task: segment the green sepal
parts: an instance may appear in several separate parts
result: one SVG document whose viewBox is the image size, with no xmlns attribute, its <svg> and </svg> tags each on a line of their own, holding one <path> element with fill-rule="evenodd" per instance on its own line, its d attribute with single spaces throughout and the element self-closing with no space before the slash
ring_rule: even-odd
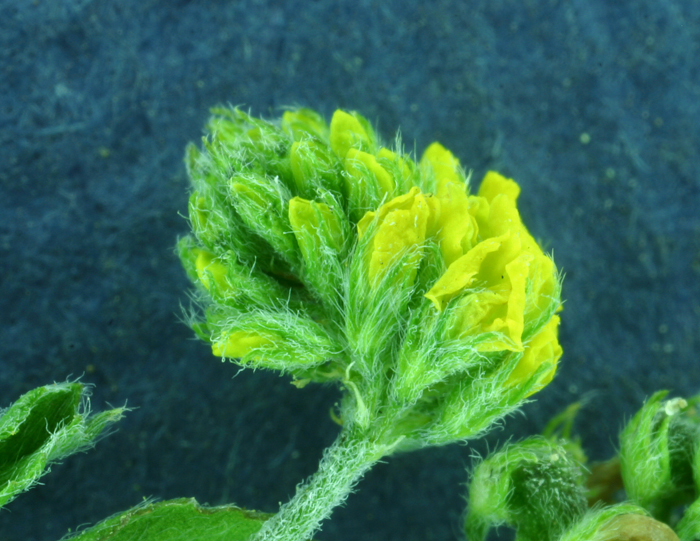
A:
<svg viewBox="0 0 700 541">
<path fill-rule="evenodd" d="M 510 352 L 499 352 L 492 358 L 491 369 L 486 369 L 485 365 L 477 365 L 475 369 L 463 374 L 458 374 L 447 380 L 439 402 L 435 405 L 436 421 L 423 432 L 424 441 L 430 445 L 442 445 L 470 438 L 482 436 L 493 424 L 521 406 L 533 390 L 537 388 L 540 377 L 550 368 L 546 363 L 542 365 L 525 381 L 519 385 L 513 386 L 507 385 L 508 377 L 520 360 L 522 353 Z"/>
<path fill-rule="evenodd" d="M 210 507 L 201 505 L 193 498 L 183 498 L 154 503 L 148 502 L 111 517 L 91 528 L 69 538 L 72 541 L 166 541 L 247 541 L 260 530 L 263 524 L 271 515 L 239 508 L 233 505 Z"/>
<path fill-rule="evenodd" d="M 291 135 L 295 141 L 298 141 L 310 138 L 318 138 L 322 140 L 327 141 L 329 137 L 329 128 L 323 117 L 315 111 L 307 108 L 299 108 L 293 110 L 287 111 L 283 114 L 281 122 L 281 127 Z"/>
<path fill-rule="evenodd" d="M 666 522 L 673 508 L 679 505 L 688 504 L 697 496 L 693 480 L 693 462 L 700 439 L 700 428 L 696 418 L 686 414 L 687 402 L 682 399 L 664 400 L 669 391 L 657 391 L 625 427 L 620 436 L 620 450 L 621 472 L 627 494 L 631 500 L 645 508 L 655 517 Z"/>
<path fill-rule="evenodd" d="M 418 399 L 427 388 L 460 374 L 461 383 L 471 382 L 474 374 L 484 375 L 492 366 L 502 364 L 511 358 L 506 352 L 480 353 L 477 348 L 481 343 L 492 339 L 493 333 L 487 333 L 456 339 L 450 337 L 452 326 L 453 312 L 459 308 L 455 303 L 449 304 L 445 311 L 438 313 L 430 301 L 421 296 L 419 307 L 414 310 L 406 332 L 406 337 L 399 352 L 395 381 L 394 392 L 402 402 L 409 403 Z"/>
<path fill-rule="evenodd" d="M 198 247 L 194 239 L 189 235 L 178 240 L 176 249 L 182 264 L 192 282 L 201 285 L 209 294 L 213 300 L 224 305 L 246 311 L 250 311 L 258 307 L 267 307 L 278 305 L 290 297 L 289 287 L 282 286 L 279 281 L 257 269 L 245 266 L 240 263 L 233 252 L 229 251 L 218 257 Z M 219 269 L 224 268 L 224 272 L 214 272 L 212 267 L 205 266 L 202 260 L 210 261 Z"/>
<path fill-rule="evenodd" d="M 677 534 L 681 541 L 695 541 L 700 539 L 700 498 L 699 498 L 686 508 L 682 518 L 677 524 L 675 528 Z"/>
<path fill-rule="evenodd" d="M 469 491 L 468 512 L 465 523 L 465 530 L 469 541 L 483 541 L 491 528 L 505 524 L 516 529 L 516 541 L 553 541 L 586 511 L 586 500 L 581 467 L 566 451 L 563 447 L 541 437 L 533 437 L 515 444 L 509 444 L 477 465 L 473 473 Z"/>
<path fill-rule="evenodd" d="M 348 204 L 348 213 L 353 222 L 358 222 L 367 212 L 376 210 L 384 202 L 391 200 L 397 194 L 394 180 L 390 172 L 383 168 L 374 155 L 351 149 L 343 161 L 343 188 Z"/>
<path fill-rule="evenodd" d="M 377 161 L 393 178 L 396 188 L 396 194 L 400 194 L 407 193 L 414 186 L 418 185 L 420 181 L 420 171 L 413 160 L 408 155 L 403 154 L 402 145 L 400 134 L 397 133 L 394 145 L 396 152 L 390 150 L 386 148 L 382 148 L 377 155 Z"/>
<path fill-rule="evenodd" d="M 550 441 L 558 443 L 563 446 L 566 450 L 575 460 L 581 464 L 586 464 L 588 459 L 582 446 L 581 437 L 573 434 L 573 423 L 583 404 L 583 400 L 568 405 L 565 410 L 553 417 L 546 425 L 542 433 L 543 436 Z M 589 498 L 591 495 L 589 486 Z"/>
<path fill-rule="evenodd" d="M 342 188 L 341 164 L 330 149 L 327 143 L 312 139 L 296 141 L 289 147 L 289 160 L 296 191 L 299 196 L 308 199 L 314 199 L 320 190 L 328 190 L 339 196 Z"/>
<path fill-rule="evenodd" d="M 215 355 L 237 360 L 236 363 L 245 366 L 278 370 L 296 375 L 297 371 L 304 374 L 311 368 L 322 365 L 338 358 L 343 349 L 329 334 L 320 323 L 295 312 L 281 310 L 271 311 L 261 309 L 248 313 L 236 313 L 228 314 L 212 307 L 207 312 L 208 327 L 213 331 L 210 338 Z M 255 345 L 248 348 L 237 342 L 239 336 L 258 338 Z M 226 353 L 234 350 L 237 353 Z"/>
<path fill-rule="evenodd" d="M 276 124 L 251 116 L 237 108 L 215 108 L 211 110 L 213 115 L 206 127 L 209 134 L 205 146 L 218 170 L 220 178 L 225 179 L 239 172 L 253 172 L 273 178 L 277 176 L 289 187 L 291 180 L 291 172 L 286 154 L 292 141 L 290 136 Z"/>
<path fill-rule="evenodd" d="M 278 177 L 271 178 L 252 173 L 247 173 L 232 177 L 229 184 L 235 207 L 242 220 L 249 229 L 267 241 L 284 259 L 292 268 L 299 267 L 299 255 L 298 247 L 289 222 L 288 211 L 288 204 L 292 194 Z"/>
<path fill-rule="evenodd" d="M 47 385 L 37 388 L 23 395 L 0 415 L 0 506 L 4 505 L 36 484 L 39 478 L 46 473 L 50 464 L 70 455 L 92 447 L 104 430 L 123 417 L 126 408 L 118 408 L 93 415 L 89 411 L 89 387 L 78 382 Z"/>
<path fill-rule="evenodd" d="M 198 321 L 192 321 L 189 325 L 192 329 L 198 338 L 211 345 L 211 338 L 212 332 L 206 322 Z"/>
<path fill-rule="evenodd" d="M 202 191 L 196 191 L 191 194 L 188 203 L 188 215 L 192 231 L 204 246 L 213 251 L 223 248 L 235 246 L 235 239 L 244 232 L 243 225 L 232 207 L 225 200 L 222 196 L 212 189 L 206 186 L 201 186 Z"/>
<path fill-rule="evenodd" d="M 416 252 L 419 248 L 408 250 L 393 261 L 386 273 L 378 281 L 370 276 L 368 260 L 371 254 L 373 238 L 377 228 L 376 217 L 364 235 L 356 244 L 349 263 L 348 281 L 345 285 L 346 295 L 346 336 L 358 364 L 356 368 L 365 376 L 371 373 L 378 374 L 382 369 L 383 360 L 390 358 L 399 347 L 401 338 L 398 331 L 406 319 L 407 314 L 406 309 L 413 296 L 414 288 L 414 280 L 409 270 L 416 265 Z"/>
<path fill-rule="evenodd" d="M 303 262 L 302 281 L 313 289 L 329 309 L 334 310 L 339 321 L 342 310 L 342 291 L 345 272 L 344 262 L 352 241 L 350 224 L 342 208 L 342 204 L 327 191 L 316 202 L 294 197 L 289 204 L 289 221 L 301 253 Z"/>
</svg>

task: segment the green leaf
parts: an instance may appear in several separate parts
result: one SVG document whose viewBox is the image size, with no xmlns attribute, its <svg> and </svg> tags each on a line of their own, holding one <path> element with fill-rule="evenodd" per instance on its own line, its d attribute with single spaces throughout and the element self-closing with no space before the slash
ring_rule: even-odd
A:
<svg viewBox="0 0 700 541">
<path fill-rule="evenodd" d="M 147 503 L 112 517 L 70 539 L 74 541 L 222 541 L 243 541 L 248 539 L 258 531 L 270 515 L 243 509 L 230 505 L 215 507 L 202 506 L 193 498 L 182 498 L 155 503 Z"/>
<path fill-rule="evenodd" d="M 93 445 L 104 429 L 121 418 L 126 409 L 118 408 L 92 416 L 89 415 L 89 387 L 78 382 L 49 385 L 35 389 L 23 395 L 0 415 L 0 507 L 32 487 L 47 470 L 49 465 L 69 455 L 85 450 Z"/>
</svg>

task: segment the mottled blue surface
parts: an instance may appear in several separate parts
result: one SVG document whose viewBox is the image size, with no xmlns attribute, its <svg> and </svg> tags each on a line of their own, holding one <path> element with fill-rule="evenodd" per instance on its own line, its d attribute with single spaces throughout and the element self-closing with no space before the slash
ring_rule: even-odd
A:
<svg viewBox="0 0 700 541">
<path fill-rule="evenodd" d="M 406 144 L 421 149 L 437 138 L 456 153 L 477 181 L 488 167 L 518 179 L 522 217 L 566 274 L 561 339 L 565 352 L 558 378 L 529 406 L 489 439 L 489 445 L 540 430 L 548 418 L 573 400 L 589 397 L 577 425 L 591 457 L 602 460 L 613 452 L 619 427 L 659 387 L 686 395 L 700 390 L 700 4 L 695 0 L 598 0 L 272 1 L 39 1 L 1 0 L 0 17 L 0 406 L 35 386 L 76 376 L 95 384 L 94 409 L 125 403 L 134 408 L 115 433 L 88 453 L 67 459 L 35 489 L 0 512 L 0 538 L 4 541 L 53 541 L 80 524 L 92 523 L 150 497 L 192 496 L 211 504 L 231 503 L 271 512 L 310 473 L 337 430 L 327 414 L 339 394 L 332 387 L 296 389 L 274 374 L 242 371 L 215 358 L 178 319 L 188 283 L 173 253 L 174 238 L 187 232 L 185 213 L 188 187 L 182 162 L 184 144 L 199 137 L 210 106 L 221 103 L 241 104 L 262 115 L 275 115 L 286 105 L 309 105 L 329 116 L 336 107 L 356 109 L 375 122 L 388 140 L 400 126 Z M 456 540 L 471 446 L 452 446 L 394 457 L 374 469 L 318 536 L 318 540 Z"/>
</svg>

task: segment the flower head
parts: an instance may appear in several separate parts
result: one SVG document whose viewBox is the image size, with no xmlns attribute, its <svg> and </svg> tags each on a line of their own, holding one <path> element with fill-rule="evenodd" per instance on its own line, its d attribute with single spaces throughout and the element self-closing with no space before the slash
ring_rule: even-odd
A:
<svg viewBox="0 0 700 541">
<path fill-rule="evenodd" d="M 368 122 L 355 112 L 336 111 L 328 126 L 318 114 L 306 109 L 285 112 L 280 123 L 257 120 L 239 110 L 216 110 L 203 151 L 188 149 L 188 168 L 194 188 L 189 209 L 194 236 L 180 242 L 180 255 L 191 279 L 199 285 L 204 317 L 195 327 L 212 345 L 213 353 L 247 365 L 283 370 L 304 381 L 341 381 L 348 392 L 340 410 L 343 421 L 377 433 L 377 437 L 403 442 L 397 448 L 444 443 L 474 435 L 552 380 L 561 352 L 557 336 L 560 283 L 555 266 L 526 229 L 517 210 L 518 184 L 493 171 L 486 174 L 476 195 L 469 192 L 469 180 L 456 157 L 437 142 L 429 146 L 417 163 L 399 147 L 385 148 Z"/>
</svg>

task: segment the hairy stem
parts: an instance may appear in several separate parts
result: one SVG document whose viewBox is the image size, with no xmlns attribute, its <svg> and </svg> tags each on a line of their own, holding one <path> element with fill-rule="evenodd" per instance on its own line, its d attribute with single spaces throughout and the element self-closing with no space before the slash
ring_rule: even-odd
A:
<svg viewBox="0 0 700 541">
<path fill-rule="evenodd" d="M 344 502 L 356 483 L 384 454 L 384 446 L 377 446 L 347 430 L 343 430 L 333 445 L 326 450 L 316 473 L 306 481 L 298 486 L 295 496 L 280 508 L 279 512 L 266 522 L 252 541 L 307 541 L 319 529 L 321 522 L 330 516 L 334 507 Z"/>
</svg>

